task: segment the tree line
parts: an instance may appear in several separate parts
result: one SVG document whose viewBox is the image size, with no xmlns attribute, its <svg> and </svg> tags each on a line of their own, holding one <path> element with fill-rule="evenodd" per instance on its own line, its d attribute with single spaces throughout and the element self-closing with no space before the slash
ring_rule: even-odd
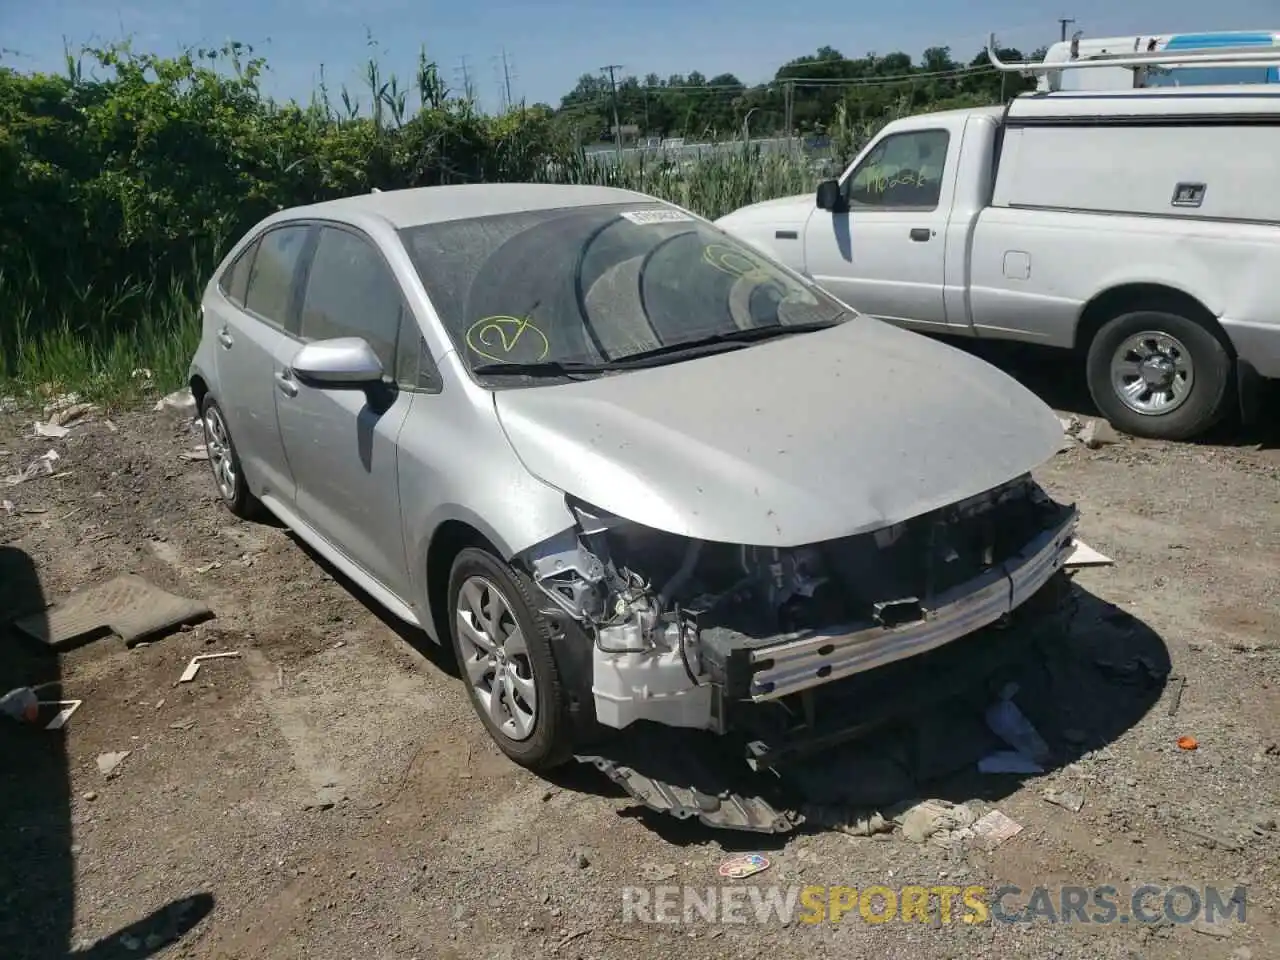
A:
<svg viewBox="0 0 1280 960">
<path fill-rule="evenodd" d="M 994 103 L 1034 87 L 1034 80 L 994 70 L 983 50 L 966 62 L 954 60 L 948 47 L 929 47 L 917 63 L 905 52 L 849 58 L 833 47 L 824 46 L 813 54 L 796 58 L 779 67 L 771 81 L 749 86 L 732 73 L 707 77 L 698 71 L 661 78 L 656 73 L 617 80 L 616 88 L 604 72 L 582 74 L 575 87 L 563 96 L 556 112 L 556 128 L 576 143 L 613 142 L 614 108 L 625 140 L 676 137 L 698 140 L 783 135 L 789 118 L 792 135 L 824 134 L 840 108 L 853 120 L 872 121 L 905 104 L 912 111 Z M 1043 47 L 1026 56 L 1016 48 L 999 48 L 998 55 L 1005 60 L 1041 59 L 1046 51 Z"/>
<path fill-rule="evenodd" d="M 0 223 L 0 379 L 30 365 L 55 335 L 70 345 L 97 344 L 102 356 L 118 356 L 119 336 L 131 337 L 147 317 L 190 336 L 198 293 L 227 245 L 258 218 L 280 208 L 378 189 L 501 180 L 549 180 L 610 183 L 644 190 L 716 216 L 747 202 L 810 188 L 811 170 L 793 157 L 759 157 L 745 150 L 690 170 L 663 162 L 628 166 L 592 162 L 582 147 L 611 137 L 614 91 L 600 75 L 585 75 L 556 108 L 538 103 L 487 116 L 471 99 L 447 88 L 435 63 L 422 53 L 414 71 L 403 80 L 369 60 L 361 89 L 330 89 L 323 78 L 307 103 L 275 101 L 261 89 L 266 63 L 245 45 L 233 42 L 214 50 L 193 49 L 169 58 L 134 51 L 127 43 L 69 53 L 62 72 L 19 72 L 0 63 Z M 846 161 L 888 118 L 949 105 L 997 101 L 1003 77 L 976 57 L 970 71 L 937 47 L 916 64 L 904 53 L 849 60 L 830 47 L 782 65 L 771 82 L 748 87 L 732 75 L 625 78 L 617 90 L 618 119 L 644 136 L 737 139 L 745 126 L 754 138 L 780 132 L 789 117 L 796 133 L 830 133 L 832 152 Z M 1005 75 L 1003 93 L 1012 96 L 1025 82 Z M 174 370 L 181 365 L 185 341 L 173 340 Z"/>
</svg>

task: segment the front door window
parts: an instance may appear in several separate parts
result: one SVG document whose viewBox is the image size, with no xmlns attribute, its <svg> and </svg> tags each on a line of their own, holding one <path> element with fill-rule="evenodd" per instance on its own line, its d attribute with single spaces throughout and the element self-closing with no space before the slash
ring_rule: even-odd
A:
<svg viewBox="0 0 1280 960">
<path fill-rule="evenodd" d="M 950 136 L 946 130 L 921 130 L 890 135 L 876 144 L 845 183 L 846 195 L 851 206 L 858 208 L 903 210 L 934 210 L 938 205 Z"/>
</svg>

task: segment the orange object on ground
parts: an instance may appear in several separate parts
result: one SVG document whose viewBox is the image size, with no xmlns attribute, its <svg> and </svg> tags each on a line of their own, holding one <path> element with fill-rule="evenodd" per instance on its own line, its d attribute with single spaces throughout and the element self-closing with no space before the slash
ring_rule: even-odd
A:
<svg viewBox="0 0 1280 960">
<path fill-rule="evenodd" d="M 1177 739 L 1177 744 L 1180 749 L 1187 750 L 1195 750 L 1198 746 L 1198 741 L 1193 736 L 1182 736 Z"/>
</svg>

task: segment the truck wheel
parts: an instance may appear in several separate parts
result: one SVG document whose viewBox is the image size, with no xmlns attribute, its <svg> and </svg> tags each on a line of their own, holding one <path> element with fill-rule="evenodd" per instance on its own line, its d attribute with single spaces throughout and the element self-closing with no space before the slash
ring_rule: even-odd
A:
<svg viewBox="0 0 1280 960">
<path fill-rule="evenodd" d="M 532 599 L 532 586 L 521 574 L 484 550 L 469 547 L 459 552 L 451 571 L 448 596 L 452 639 L 457 661 L 474 709 L 493 740 L 506 755 L 520 765 L 540 771 L 559 765 L 571 757 L 574 741 L 565 691 L 552 649 L 550 627 Z"/>
<path fill-rule="evenodd" d="M 1223 342 L 1207 327 L 1183 315 L 1157 310 L 1139 310 L 1116 316 L 1101 327 L 1089 347 L 1086 365 L 1090 394 L 1101 413 L 1117 428 L 1134 436 L 1170 440 L 1185 440 L 1201 434 L 1223 417 L 1228 410 L 1232 360 Z"/>
</svg>

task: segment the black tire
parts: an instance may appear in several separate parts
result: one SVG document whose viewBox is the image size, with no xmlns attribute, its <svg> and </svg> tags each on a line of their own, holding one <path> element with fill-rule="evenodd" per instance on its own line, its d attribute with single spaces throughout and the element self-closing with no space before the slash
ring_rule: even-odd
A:
<svg viewBox="0 0 1280 960">
<path fill-rule="evenodd" d="M 505 755 L 522 766 L 535 771 L 549 770 L 566 762 L 573 754 L 575 737 L 564 685 L 552 648 L 552 629 L 546 618 L 539 612 L 532 592 L 535 588 L 525 577 L 483 549 L 468 546 L 458 554 L 451 569 L 448 593 L 448 613 L 453 650 L 472 706 L 491 737 Z M 527 738 L 518 740 L 504 734 L 492 720 L 467 676 L 466 657 L 459 635 L 458 620 L 459 597 L 464 584 L 471 578 L 478 576 L 488 581 L 500 591 L 524 637 L 537 702 L 532 733 Z"/>
<path fill-rule="evenodd" d="M 1205 324 L 1176 313 L 1153 309 L 1128 312 L 1114 317 L 1101 327 L 1089 345 L 1086 366 L 1088 384 L 1092 399 L 1104 417 L 1119 430 L 1135 436 L 1176 441 L 1186 440 L 1203 433 L 1226 415 L 1230 405 L 1233 360 L 1224 342 Z M 1152 331 L 1168 335 L 1185 346 L 1192 364 L 1192 384 L 1189 394 L 1181 404 L 1167 413 L 1145 414 L 1133 409 L 1120 398 L 1112 384 L 1110 369 L 1112 358 L 1127 338 L 1146 331 Z"/>
<path fill-rule="evenodd" d="M 240 518 L 250 520 L 260 515 L 261 504 L 249 490 L 235 445 L 218 404 L 211 394 L 206 394 L 200 405 L 201 424 L 207 449 L 210 453 L 209 460 L 219 498 L 231 513 Z M 225 438 L 226 455 L 229 459 L 234 476 L 234 482 L 230 491 L 226 490 L 219 474 L 220 461 L 214 456 L 214 448 L 210 446 L 212 434 L 211 416 L 221 423 Z"/>
</svg>

